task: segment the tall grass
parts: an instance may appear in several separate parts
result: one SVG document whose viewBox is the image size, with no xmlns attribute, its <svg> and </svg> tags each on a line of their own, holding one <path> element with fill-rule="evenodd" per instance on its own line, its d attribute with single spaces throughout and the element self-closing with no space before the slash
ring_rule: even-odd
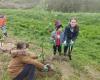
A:
<svg viewBox="0 0 100 80">
<path fill-rule="evenodd" d="M 12 35 L 18 38 L 26 41 L 31 43 L 35 41 L 35 42 L 39 47 L 43 39 L 45 39 L 44 43 L 45 43 L 44 49 L 45 48 L 47 48 L 47 53 L 44 54 L 49 55 L 50 55 L 53 53 L 51 52 L 48 54 L 49 50 L 51 50 L 51 44 L 49 42 L 50 32 L 47 31 L 49 30 L 53 30 L 54 28 L 54 20 L 58 19 L 61 20 L 64 27 L 68 25 L 68 21 L 72 16 L 76 16 L 78 18 L 78 22 L 80 27 L 80 33 L 78 38 L 75 44 L 73 52 L 73 59 L 70 63 L 74 68 L 79 70 L 81 71 L 85 71 L 85 66 L 89 66 L 98 71 L 100 71 L 100 37 L 100 23 L 99 25 L 100 19 L 100 14 L 98 13 L 70 13 L 54 12 L 50 12 L 42 10 L 38 10 L 34 9 L 25 10 L 17 9 L 19 10 L 11 9 L 0 9 L 0 13 L 5 13 L 3 14 L 7 15 L 8 22 L 7 25 L 8 32 L 10 37 Z M 7 77 L 3 77 L 5 78 L 2 80 L 7 80 L 9 79 L 4 79 Z M 6 76 L 6 73 L 3 73 L 3 75 Z"/>
</svg>

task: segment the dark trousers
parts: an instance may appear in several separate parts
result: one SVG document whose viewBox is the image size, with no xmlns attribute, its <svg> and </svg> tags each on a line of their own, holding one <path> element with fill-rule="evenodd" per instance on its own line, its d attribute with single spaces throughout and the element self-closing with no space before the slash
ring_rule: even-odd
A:
<svg viewBox="0 0 100 80">
<path fill-rule="evenodd" d="M 71 53 L 73 49 L 73 46 L 71 46 L 71 49 L 69 53 L 68 49 L 70 46 L 71 45 L 67 45 L 65 46 L 64 47 L 64 56 L 67 56 L 67 52 L 68 52 L 68 56 L 71 56 Z"/>
<path fill-rule="evenodd" d="M 58 49 L 59 55 L 61 55 L 62 48 L 60 44 L 59 46 L 57 45 L 53 45 L 54 54 L 55 56 Z"/>
<path fill-rule="evenodd" d="M 22 72 L 14 79 L 12 80 L 24 80 L 26 78 L 28 80 L 35 80 L 35 66 L 30 64 L 29 64 L 25 65 L 25 66 Z"/>
</svg>

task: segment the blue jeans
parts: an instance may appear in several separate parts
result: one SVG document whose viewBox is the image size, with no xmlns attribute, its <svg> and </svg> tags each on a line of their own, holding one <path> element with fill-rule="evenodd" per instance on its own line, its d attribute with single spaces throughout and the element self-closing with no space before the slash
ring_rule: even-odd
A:
<svg viewBox="0 0 100 80">
<path fill-rule="evenodd" d="M 12 80 L 25 80 L 23 79 L 27 78 L 27 80 L 35 80 L 35 66 L 31 64 L 26 64 L 22 72 L 15 78 Z"/>
</svg>

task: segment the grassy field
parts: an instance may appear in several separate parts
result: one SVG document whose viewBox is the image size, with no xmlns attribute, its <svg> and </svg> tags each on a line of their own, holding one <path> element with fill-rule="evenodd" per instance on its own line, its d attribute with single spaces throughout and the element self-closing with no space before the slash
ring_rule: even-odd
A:
<svg viewBox="0 0 100 80">
<path fill-rule="evenodd" d="M 39 53 L 40 52 L 36 50 L 38 50 L 37 47 L 41 48 L 41 43 L 44 42 L 45 46 L 44 45 L 45 51 L 45 55 L 52 55 L 51 45 L 49 41 L 50 33 L 49 34 L 48 30 L 53 30 L 54 28 L 54 20 L 58 19 L 61 20 L 64 27 L 68 24 L 68 20 L 73 16 L 76 16 L 78 19 L 79 24 L 80 28 L 80 34 L 78 38 L 74 47 L 73 54 L 73 60 L 71 61 L 66 62 L 69 63 L 72 68 L 76 71 L 75 73 L 75 77 L 68 79 L 70 80 L 100 80 L 100 14 L 98 13 L 70 13 L 54 12 L 50 12 L 42 10 L 31 9 L 25 10 L 17 9 L 0 9 L 0 13 L 5 13 L 3 14 L 7 15 L 8 22 L 7 25 L 9 36 L 11 36 L 15 37 L 20 40 L 26 41 L 34 45 L 33 46 L 33 47 L 36 46 L 36 48 L 31 48 L 32 51 Z M 7 72 L 6 72 L 8 61 L 11 59 L 9 58 L 5 58 L 9 56 L 4 54 L 0 54 L 0 62 L 4 64 L 3 67 L 4 70 L 2 71 L 1 75 L 2 79 L 0 80 L 8 80 Z M 80 79 L 81 73 L 84 74 L 83 79 Z M 45 80 L 50 80 L 48 79 L 42 79 Z M 85 79 L 85 77 L 89 77 L 87 78 Z M 54 80 L 56 80 L 55 78 Z"/>
</svg>

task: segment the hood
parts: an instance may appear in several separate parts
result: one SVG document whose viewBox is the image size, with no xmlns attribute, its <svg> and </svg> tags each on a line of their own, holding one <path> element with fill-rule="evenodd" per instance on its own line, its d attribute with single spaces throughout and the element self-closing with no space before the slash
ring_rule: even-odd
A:
<svg viewBox="0 0 100 80">
<path fill-rule="evenodd" d="M 12 50 L 10 53 L 13 58 L 15 57 L 22 56 L 24 55 L 25 57 L 26 53 L 26 50 Z"/>
</svg>

